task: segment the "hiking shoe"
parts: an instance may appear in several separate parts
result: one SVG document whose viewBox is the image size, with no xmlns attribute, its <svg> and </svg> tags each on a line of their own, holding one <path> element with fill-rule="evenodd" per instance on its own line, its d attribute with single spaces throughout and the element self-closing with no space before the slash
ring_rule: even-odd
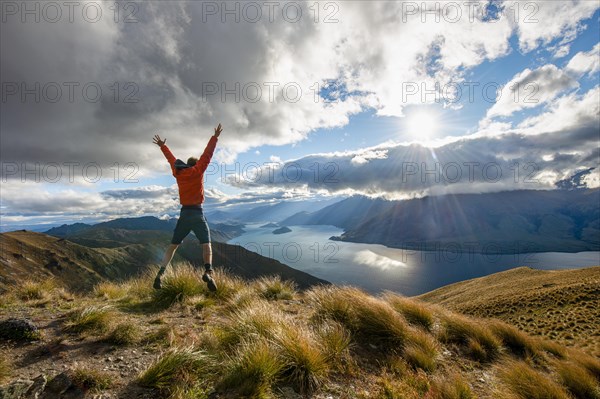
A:
<svg viewBox="0 0 600 399">
<path fill-rule="evenodd" d="M 216 283 L 212 277 L 209 272 L 205 273 L 204 273 L 202 277 L 202 280 L 207 283 L 208 289 L 213 292 L 215 292 L 217 289 Z"/>
<path fill-rule="evenodd" d="M 153 288 L 157 290 L 160 290 L 162 287 L 161 275 L 157 275 L 154 281 Z"/>
</svg>

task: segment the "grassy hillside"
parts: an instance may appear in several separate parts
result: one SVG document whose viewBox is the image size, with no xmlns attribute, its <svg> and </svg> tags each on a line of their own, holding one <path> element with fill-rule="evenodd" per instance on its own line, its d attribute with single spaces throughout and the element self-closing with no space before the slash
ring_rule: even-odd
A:
<svg viewBox="0 0 600 399">
<path fill-rule="evenodd" d="M 69 397 L 90 397 L 147 398 L 322 398 L 513 398 L 600 398 L 600 361 L 580 351 L 529 336 L 500 321 L 486 322 L 456 314 L 442 307 L 388 293 L 375 298 L 353 287 L 321 286 L 299 293 L 291 283 L 267 277 L 249 283 L 218 270 L 216 278 L 220 289 L 215 293 L 209 293 L 191 267 L 180 264 L 166 276 L 163 290 L 150 289 L 153 273 L 121 283 L 101 283 L 92 292 L 77 296 L 49 283 L 27 282 L 0 297 L 0 322 L 10 317 L 28 317 L 40 330 L 27 336 L 28 344 L 11 341 L 0 347 L 0 378 L 8 385 L 17 378 L 34 378 L 42 374 L 50 379 L 48 390 L 61 386 Z"/>
<path fill-rule="evenodd" d="M 507 271 L 450 285 L 417 297 L 425 301 L 435 303 L 459 312 L 479 317 L 492 317 L 501 319 L 530 334 L 553 339 L 565 345 L 579 347 L 600 357 L 600 267 L 572 270 L 543 271 L 522 267 Z"/>
<path fill-rule="evenodd" d="M 161 259 L 173 233 L 147 230 L 127 230 L 108 228 L 87 230 L 74 242 L 69 239 L 55 237 L 44 234 L 24 230 L 0 234 L 0 291 L 29 278 L 45 279 L 51 277 L 55 277 L 72 290 L 91 290 L 95 284 L 105 280 L 117 280 L 134 276 L 148 269 L 149 265 L 157 264 Z M 277 274 L 296 283 L 303 288 L 327 282 L 295 269 L 273 259 L 267 258 L 238 246 L 213 241 L 213 264 L 226 266 L 237 275 L 249 278 L 264 275 Z M 189 236 L 182 244 L 173 261 L 189 261 L 197 265 L 203 264 L 201 251 L 197 241 Z"/>
</svg>

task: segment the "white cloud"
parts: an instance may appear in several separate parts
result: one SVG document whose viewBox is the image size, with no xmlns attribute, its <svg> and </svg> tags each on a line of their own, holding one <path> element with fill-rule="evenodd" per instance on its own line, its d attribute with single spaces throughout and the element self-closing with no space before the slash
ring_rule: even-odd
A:
<svg viewBox="0 0 600 399">
<path fill-rule="evenodd" d="M 534 108 L 547 103 L 555 98 L 561 93 L 567 90 L 575 88 L 579 86 L 576 80 L 562 70 L 551 64 L 548 64 L 534 70 L 526 69 L 514 76 L 508 83 L 504 85 L 497 100 L 487 112 L 487 119 L 500 116 L 509 116 L 523 109 Z"/>
<path fill-rule="evenodd" d="M 304 19 L 296 23 L 287 22 L 279 16 L 271 23 L 266 17 L 255 23 L 221 22 L 218 14 L 203 22 L 203 2 L 137 2 L 136 23 L 114 23 L 110 17 L 97 24 L 67 22 L 31 24 L 13 20 L 3 25 L 2 46 L 3 80 L 21 82 L 100 82 L 105 93 L 98 103 L 83 101 L 80 94 L 74 103 L 61 102 L 57 104 L 10 101 L 4 105 L 2 160 L 54 162 L 95 160 L 104 165 L 134 161 L 143 170 L 156 170 L 162 161 L 149 140 L 155 132 L 162 132 L 177 155 L 187 157 L 189 152 L 201 152 L 215 124 L 221 121 L 225 127 L 216 156 L 218 161 L 231 162 L 238 153 L 263 144 L 278 145 L 300 142 L 315 129 L 345 126 L 351 115 L 373 107 L 379 115 L 402 116 L 405 106 L 433 101 L 419 95 L 403 99 L 403 85 L 409 83 L 426 84 L 428 88 L 462 80 L 465 72 L 486 60 L 493 60 L 510 53 L 509 39 L 515 28 L 507 16 L 490 23 L 474 15 L 470 18 L 463 3 L 446 2 L 441 5 L 460 4 L 462 17 L 455 21 L 426 13 L 424 23 L 421 13 L 407 15 L 406 6 L 416 2 L 336 2 L 338 23 L 313 23 L 312 1 L 302 1 Z M 590 7 L 579 2 L 566 10 L 567 21 L 556 30 L 555 10 L 549 14 L 553 19 L 548 30 L 545 23 L 532 27 L 519 25 L 523 41 L 531 48 L 542 30 L 544 40 L 560 35 L 589 14 Z M 315 101 L 315 88 L 331 79 L 339 83 L 338 103 Z M 285 100 L 280 90 L 285 84 L 298 85 L 304 91 L 298 101 Z M 136 103 L 124 103 L 123 98 L 132 91 L 124 87 L 127 82 L 133 82 L 139 90 Z M 257 102 L 243 88 L 247 84 L 260 86 L 263 94 Z M 222 83 L 230 90 L 240 83 L 239 102 L 230 94 L 222 98 Z M 121 84 L 119 101 L 115 102 L 109 84 Z M 279 84 L 275 98 L 269 99 L 269 81 Z M 206 96 L 206 84 L 217 84 L 219 93 Z M 112 3 L 99 3 L 105 15 L 113 15 Z M 32 137 L 45 138 L 43 147 Z M 321 9 L 320 19 L 327 14 Z"/>
<path fill-rule="evenodd" d="M 598 1 L 583 1 L 572 0 L 568 1 L 507 1 L 503 3 L 507 14 L 511 14 L 509 19 L 516 23 L 520 49 L 527 54 L 541 46 L 546 46 L 558 37 L 562 38 L 560 45 L 556 47 L 557 57 L 569 49 L 564 49 L 576 36 L 577 32 L 584 28 L 580 25 L 582 19 L 590 18 L 599 7 Z"/>
<path fill-rule="evenodd" d="M 600 151 L 597 147 L 600 115 L 599 102 L 600 88 L 596 87 L 583 94 L 572 93 L 559 98 L 547 111 L 534 118 L 529 118 L 515 128 L 503 124 L 501 132 L 485 130 L 459 138 L 447 138 L 429 147 L 415 143 L 409 144 L 385 143 L 374 147 L 351 151 L 313 154 L 283 164 L 272 173 L 261 173 L 259 178 L 251 180 L 231 179 L 230 184 L 242 188 L 261 189 L 265 187 L 284 189 L 299 187 L 315 190 L 325 190 L 337 194 L 356 193 L 371 196 L 382 196 L 388 198 L 405 198 L 452 193 L 470 193 L 493 192 L 521 189 L 552 189 L 558 181 L 570 177 L 580 168 L 598 167 Z M 323 173 L 315 176 L 315 162 Z"/>
<path fill-rule="evenodd" d="M 600 43 L 597 43 L 590 51 L 586 52 L 580 52 L 575 55 L 569 62 L 566 67 L 567 71 L 580 75 L 588 74 L 591 75 L 596 72 L 600 71 Z"/>
</svg>

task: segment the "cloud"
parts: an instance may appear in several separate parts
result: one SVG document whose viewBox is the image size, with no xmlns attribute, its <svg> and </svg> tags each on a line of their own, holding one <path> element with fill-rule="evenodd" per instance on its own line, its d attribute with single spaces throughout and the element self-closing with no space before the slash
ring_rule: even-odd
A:
<svg viewBox="0 0 600 399">
<path fill-rule="evenodd" d="M 3 104 L 1 157 L 7 162 L 97 162 L 103 166 L 133 162 L 145 173 L 155 172 L 162 163 L 149 138 L 158 131 L 168 138 L 173 151 L 181 157 L 201 153 L 215 124 L 221 121 L 225 127 L 215 159 L 231 161 L 241 152 L 260 145 L 280 145 L 299 142 L 316 129 L 339 127 L 349 123 L 349 117 L 366 109 L 375 109 L 379 115 L 402 116 L 405 106 L 423 102 L 421 97 L 403 98 L 403 83 L 412 82 L 431 86 L 461 81 L 468 69 L 510 53 L 509 40 L 516 26 L 506 16 L 492 22 L 461 8 L 461 18 L 452 21 L 445 13 L 448 3 L 435 15 L 408 11 L 413 2 L 332 2 L 334 9 L 321 10 L 316 24 L 313 1 L 300 1 L 303 18 L 296 23 L 282 17 L 281 4 L 270 21 L 264 8 L 263 17 L 255 23 L 243 18 L 237 24 L 230 15 L 224 24 L 221 14 L 207 15 L 205 2 L 145 2 L 135 3 L 134 23 L 114 22 L 114 4 L 95 1 L 104 16 L 99 22 L 89 23 L 76 14 L 74 23 L 64 18 L 55 23 L 21 22 L 20 15 L 12 16 L 2 26 L 3 57 L 0 62 L 4 83 L 24 84 L 28 90 L 40 83 L 41 102 L 19 91 Z M 521 41 L 527 49 L 565 33 L 590 15 L 594 2 L 576 2 L 569 7 L 544 11 L 552 23 L 518 26 Z M 338 101 L 326 103 L 317 91 L 333 80 L 340 89 L 331 93 Z M 63 92 L 59 102 L 47 101 L 56 86 Z M 74 101 L 69 101 L 69 82 L 73 82 Z M 98 99 L 92 98 L 98 86 L 102 92 Z M 298 86 L 303 92 L 296 102 L 295 93 Z M 323 23 L 327 15 L 338 22 Z M 541 11 L 550 7 L 541 2 Z M 218 8 L 226 3 L 216 2 Z"/>
<path fill-rule="evenodd" d="M 575 55 L 569 62 L 566 67 L 567 70 L 576 74 L 581 75 L 587 74 L 592 75 L 600 70 L 600 42 L 594 46 L 594 48 L 587 52 L 580 52 Z"/>
<path fill-rule="evenodd" d="M 507 1 L 502 4 L 506 13 L 515 24 L 518 35 L 520 50 L 526 53 L 530 52 L 541 46 L 547 46 L 557 38 L 561 38 L 560 43 L 554 47 L 558 57 L 566 55 L 571 41 L 575 39 L 578 32 L 584 28 L 580 20 L 590 18 L 599 7 L 598 3 L 593 1 Z"/>
<path fill-rule="evenodd" d="M 548 64 L 534 70 L 528 68 L 514 76 L 508 83 L 504 85 L 497 100 L 487 112 L 487 119 L 500 116 L 507 117 L 518 111 L 525 109 L 538 107 L 551 101 L 564 91 L 578 87 L 579 85 L 575 79 L 554 65 Z"/>
<path fill-rule="evenodd" d="M 344 152 L 315 154 L 288 161 L 271 170 L 264 170 L 253 179 L 231 178 L 230 183 L 237 187 L 255 189 L 265 187 L 285 189 L 300 187 L 312 190 L 326 190 L 331 193 L 358 193 L 371 196 L 382 196 L 390 198 L 404 198 L 451 193 L 469 193 L 492 192 L 520 189 L 553 189 L 557 181 L 570 177 L 582 168 L 597 167 L 599 162 L 597 145 L 600 113 L 598 102 L 600 87 L 596 86 L 584 94 L 571 93 L 560 98 L 549 107 L 546 112 L 526 120 L 517 127 L 505 126 L 503 131 L 495 134 L 477 132 L 469 136 L 458 138 L 449 138 L 431 147 L 418 144 L 389 143 L 369 148 Z M 369 158 L 364 162 L 354 161 Z"/>
</svg>

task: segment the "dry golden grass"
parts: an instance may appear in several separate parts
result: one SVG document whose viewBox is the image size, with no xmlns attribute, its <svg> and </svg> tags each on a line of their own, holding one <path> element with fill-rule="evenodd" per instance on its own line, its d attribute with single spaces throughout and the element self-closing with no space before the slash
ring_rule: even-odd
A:
<svg viewBox="0 0 600 399">
<path fill-rule="evenodd" d="M 221 270 L 215 275 L 221 292 L 209 293 L 197 273 L 184 264 L 169 272 L 164 280 L 172 279 L 166 306 L 152 307 L 158 300 L 152 286 L 154 271 L 124 282 L 97 285 L 95 291 L 76 298 L 78 309 L 70 313 L 65 307 L 53 309 L 52 319 L 61 320 L 66 315 L 65 329 L 79 335 L 63 334 L 61 323 L 47 324 L 47 310 L 35 307 L 36 300 L 20 301 L 17 305 L 23 314 L 32 314 L 44 323 L 51 339 L 61 337 L 60 343 L 46 345 L 50 357 L 54 346 L 62 347 L 60 355 L 81 365 L 86 372 L 106 367 L 105 362 L 88 354 L 109 349 L 125 366 L 134 351 L 143 358 L 147 369 L 123 379 L 114 374 L 116 387 L 106 387 L 108 397 L 127 397 L 119 389 L 126 386 L 137 394 L 141 389 L 147 397 L 167 397 L 176 399 L 207 398 L 217 395 L 225 399 L 247 397 L 280 399 L 295 389 L 297 395 L 319 398 L 333 397 L 427 399 L 468 399 L 476 397 L 511 398 L 596 398 L 600 367 L 597 357 L 534 337 L 499 321 L 474 319 L 390 293 L 375 297 L 353 287 L 324 286 L 291 294 L 294 300 L 281 300 L 291 285 L 277 279 L 262 279 L 248 283 Z M 3 348 L 3 358 L 21 358 L 20 346 Z M 0 379 L 15 366 L 0 362 Z M 0 308 L 0 321 L 16 308 Z M 83 350 L 63 350 L 73 344 Z M 96 382 L 89 378 L 91 390 Z M 28 369 L 28 375 L 38 375 Z"/>
<path fill-rule="evenodd" d="M 560 385 L 553 381 L 543 374 L 535 370 L 526 363 L 522 361 L 506 362 L 499 370 L 499 374 L 500 380 L 505 388 L 512 393 L 515 397 L 525 399 L 569 399 L 569 395 Z"/>
<path fill-rule="evenodd" d="M 244 341 L 238 346 L 235 353 L 228 361 L 225 376 L 219 384 L 219 390 L 234 392 L 236 396 L 256 398 L 260 399 L 272 397 L 272 387 L 279 378 L 284 366 L 277 350 L 271 342 L 264 339 Z"/>
<path fill-rule="evenodd" d="M 404 316 L 408 322 L 414 325 L 419 326 L 429 331 L 430 331 L 433 325 L 433 313 L 427 304 L 417 300 L 407 298 L 391 292 L 387 292 L 383 295 L 383 299 L 387 301 L 390 305 Z"/>
<path fill-rule="evenodd" d="M 290 281 L 282 281 L 279 276 L 272 276 L 268 277 L 262 277 L 255 281 L 253 285 L 261 296 L 269 300 L 293 299 L 297 292 L 296 285 Z"/>
<path fill-rule="evenodd" d="M 439 337 L 442 342 L 456 344 L 460 345 L 465 351 L 465 353 L 475 360 L 482 362 L 492 361 L 497 357 L 501 344 L 497 337 L 486 327 L 481 323 L 463 316 L 449 313 L 443 316 L 441 321 L 442 325 L 442 329 Z"/>
<path fill-rule="evenodd" d="M 600 329 L 600 293 L 597 288 L 600 284 L 600 267 L 571 270 L 541 271 L 523 267 L 491 275 L 450 285 L 420 296 L 419 299 L 438 304 L 461 313 L 479 317 L 498 318 L 516 327 L 530 335 L 554 340 L 563 345 L 577 347 L 600 357 L 600 341 L 598 333 Z"/>
<path fill-rule="evenodd" d="M 2 383 L 8 380 L 12 374 L 13 367 L 12 366 L 9 362 L 7 358 L 6 359 L 3 354 L 3 356 L 0 356 L 0 383 Z"/>
<path fill-rule="evenodd" d="M 594 377 L 586 368 L 571 362 L 563 362 L 558 363 L 557 371 L 562 383 L 575 398 L 582 399 L 600 399 L 600 387 Z"/>
</svg>

